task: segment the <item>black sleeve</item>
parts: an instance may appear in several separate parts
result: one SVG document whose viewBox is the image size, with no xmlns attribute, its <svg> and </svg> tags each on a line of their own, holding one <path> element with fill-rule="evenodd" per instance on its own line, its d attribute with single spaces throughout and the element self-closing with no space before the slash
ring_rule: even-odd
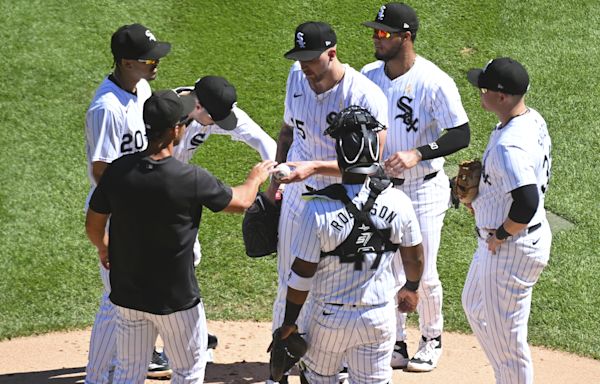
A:
<svg viewBox="0 0 600 384">
<path fill-rule="evenodd" d="M 508 216 L 512 220 L 521 224 L 526 224 L 530 222 L 537 210 L 539 202 L 539 195 L 537 185 L 533 184 L 529 184 L 511 191 L 511 195 L 513 200 Z"/>
<path fill-rule="evenodd" d="M 110 202 L 106 193 L 109 188 L 111 178 L 109 170 L 110 166 L 106 169 L 103 175 L 95 189 L 90 199 L 89 204 L 89 208 L 98 213 L 103 214 L 110 214 L 111 212 Z"/>
<path fill-rule="evenodd" d="M 203 206 L 205 206 L 214 212 L 220 211 L 227 207 L 231 201 L 232 197 L 232 192 L 231 188 L 223 183 L 208 171 L 200 167 L 196 167 L 196 177 L 198 196 Z"/>
<path fill-rule="evenodd" d="M 468 122 L 464 124 L 447 130 L 437 141 L 417 148 L 422 155 L 422 160 L 428 160 L 448 155 L 468 146 L 470 141 L 470 130 Z"/>
</svg>

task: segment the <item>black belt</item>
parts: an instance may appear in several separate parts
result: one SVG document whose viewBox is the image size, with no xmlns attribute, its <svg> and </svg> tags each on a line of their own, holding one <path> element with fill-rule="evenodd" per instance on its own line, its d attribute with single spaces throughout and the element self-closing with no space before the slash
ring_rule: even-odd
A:
<svg viewBox="0 0 600 384">
<path fill-rule="evenodd" d="M 543 225 L 540 223 L 534 225 L 529 227 L 526 230 L 528 235 L 539 229 Z M 483 238 L 480 233 L 480 228 L 476 227 L 475 228 L 475 229 L 477 236 Z M 493 232 L 488 232 L 489 235 L 493 234 L 491 233 Z"/>
<path fill-rule="evenodd" d="M 353 307 L 357 307 L 357 305 L 355 304 L 350 304 L 334 303 L 324 303 L 327 305 L 331 305 L 340 307 L 345 306 Z"/>
<path fill-rule="evenodd" d="M 406 179 L 396 178 L 390 178 L 394 186 L 399 186 L 403 185 Z M 436 172 L 429 174 L 423 177 L 423 181 L 425 181 L 429 180 L 433 178 L 437 175 L 439 171 L 436 171 Z"/>
</svg>

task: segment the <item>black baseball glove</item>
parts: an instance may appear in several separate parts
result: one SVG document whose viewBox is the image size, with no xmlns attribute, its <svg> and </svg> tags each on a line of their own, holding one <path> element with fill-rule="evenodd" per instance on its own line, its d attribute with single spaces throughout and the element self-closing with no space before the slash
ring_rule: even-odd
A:
<svg viewBox="0 0 600 384">
<path fill-rule="evenodd" d="M 262 257 L 276 252 L 278 239 L 278 225 L 280 213 L 280 202 L 274 203 L 266 197 L 263 192 L 259 192 L 254 203 L 246 212 L 243 219 L 242 227 L 242 231 L 246 254 L 250 257 Z"/>
<path fill-rule="evenodd" d="M 273 334 L 273 339 L 269 348 L 270 354 L 270 370 L 271 376 L 274 381 L 280 381 L 284 374 L 292 368 L 305 354 L 307 350 L 307 343 L 297 331 L 291 334 L 285 339 L 281 339 L 281 328 L 278 328 Z"/>
</svg>

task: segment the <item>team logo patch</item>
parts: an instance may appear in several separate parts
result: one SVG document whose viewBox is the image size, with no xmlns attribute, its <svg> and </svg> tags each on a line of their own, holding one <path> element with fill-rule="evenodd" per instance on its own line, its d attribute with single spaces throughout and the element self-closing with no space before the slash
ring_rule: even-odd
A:
<svg viewBox="0 0 600 384">
<path fill-rule="evenodd" d="M 418 128 L 418 119 L 413 119 L 413 110 L 409 103 L 414 100 L 407 96 L 403 96 L 397 100 L 397 107 L 405 113 L 396 115 L 395 119 L 401 118 L 404 123 L 406 127 L 407 132 L 413 131 L 417 132 Z"/>
<path fill-rule="evenodd" d="M 156 39 L 154 35 L 150 30 L 146 30 L 145 33 L 146 37 L 147 36 L 150 41 L 156 41 Z"/>
<path fill-rule="evenodd" d="M 298 32 L 296 35 L 296 41 L 298 45 L 299 48 L 305 48 L 306 46 L 304 39 L 304 35 L 303 32 Z"/>
<path fill-rule="evenodd" d="M 382 5 L 379 10 L 377 17 L 377 19 L 381 21 L 382 20 L 384 19 L 385 15 L 386 6 L 384 5 Z"/>
</svg>

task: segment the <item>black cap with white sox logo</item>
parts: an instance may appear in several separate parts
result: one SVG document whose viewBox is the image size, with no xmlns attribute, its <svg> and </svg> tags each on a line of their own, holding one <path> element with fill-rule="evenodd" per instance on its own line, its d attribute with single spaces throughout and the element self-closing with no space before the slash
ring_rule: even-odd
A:
<svg viewBox="0 0 600 384">
<path fill-rule="evenodd" d="M 123 25 L 112 35 L 111 42 L 111 50 L 115 59 L 159 59 L 167 55 L 171 49 L 171 44 L 167 42 L 162 42 L 158 41 L 152 32 L 146 27 L 140 24 Z"/>
<path fill-rule="evenodd" d="M 372 21 L 362 22 L 363 25 L 371 28 L 393 33 L 398 32 L 411 31 L 414 35 L 419 27 L 419 20 L 413 8 L 403 3 L 393 2 L 381 6 L 373 22 Z"/>
<path fill-rule="evenodd" d="M 301 61 L 309 61 L 318 57 L 326 50 L 336 45 L 337 41 L 336 34 L 329 24 L 322 22 L 305 22 L 297 27 L 295 33 L 294 48 L 284 54 L 284 58 Z"/>
</svg>

